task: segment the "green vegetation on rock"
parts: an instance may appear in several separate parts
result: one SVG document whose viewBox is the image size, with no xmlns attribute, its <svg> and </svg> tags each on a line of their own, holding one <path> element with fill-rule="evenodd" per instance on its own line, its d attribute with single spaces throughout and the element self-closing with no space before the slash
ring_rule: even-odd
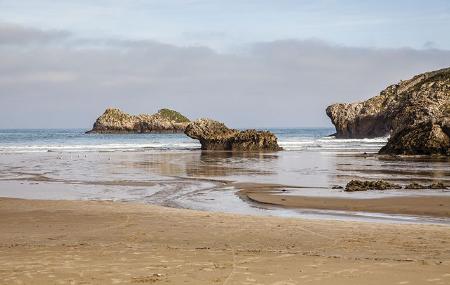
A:
<svg viewBox="0 0 450 285">
<path fill-rule="evenodd" d="M 88 133 L 174 133 L 183 132 L 189 122 L 189 120 L 178 112 L 168 109 L 161 109 L 158 113 L 150 115 L 149 114 L 131 115 L 123 112 L 116 108 L 108 108 L 96 121 L 93 126 L 92 130 L 88 131 Z"/>
<path fill-rule="evenodd" d="M 190 122 L 190 120 L 186 117 L 179 113 L 179 112 L 165 108 L 159 110 L 158 113 L 160 115 L 164 118 L 168 119 L 168 120 L 177 122 L 178 123 Z"/>
</svg>

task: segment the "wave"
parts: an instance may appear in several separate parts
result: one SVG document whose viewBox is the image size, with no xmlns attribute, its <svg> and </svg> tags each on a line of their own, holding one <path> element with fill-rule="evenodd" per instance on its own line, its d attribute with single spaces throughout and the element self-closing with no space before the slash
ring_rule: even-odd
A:
<svg viewBox="0 0 450 285">
<path fill-rule="evenodd" d="M 361 150 L 376 151 L 386 144 L 388 138 L 384 137 L 367 139 L 337 139 L 333 137 L 321 137 L 323 138 L 311 139 L 292 139 L 284 141 L 282 140 L 279 141 L 280 146 L 287 150 L 308 150 L 312 151 L 316 150 L 318 151 L 355 150 Z"/>
<path fill-rule="evenodd" d="M 200 144 L 195 141 L 190 142 L 176 141 L 170 142 L 154 142 L 144 143 L 140 142 L 120 143 L 96 143 L 74 144 L 56 144 L 48 143 L 44 144 L 16 145 L 0 145 L 0 153 L 16 153 L 39 152 L 71 152 L 128 151 L 151 150 L 194 150 L 200 148 Z M 299 139 L 280 140 L 279 145 L 288 151 L 295 150 L 325 151 L 348 150 L 377 150 L 383 146 L 386 142 L 388 138 L 360 139 L 348 139 L 320 138 L 316 139 L 306 138 L 297 138 Z"/>
<path fill-rule="evenodd" d="M 200 145 L 198 141 L 189 139 L 183 134 L 123 134 L 113 135 L 103 134 L 86 136 L 83 130 L 79 129 L 67 130 L 42 130 L 0 130 L 0 153 L 35 152 L 77 152 L 134 151 L 157 150 L 191 150 L 200 149 Z M 271 130 L 278 136 L 278 140 L 281 147 L 288 151 L 333 151 L 340 150 L 375 151 L 382 147 L 387 141 L 387 137 L 367 139 L 338 139 L 328 136 L 333 130 L 331 129 L 319 129 L 275 129 Z"/>
<path fill-rule="evenodd" d="M 115 143 L 111 144 L 94 144 L 72 145 L 33 145 L 11 146 L 0 146 L 0 153 L 11 153 L 46 152 L 84 152 L 107 151 L 135 151 L 149 149 L 157 149 L 166 150 L 171 149 L 175 150 L 196 149 L 200 147 L 200 144 L 196 143 L 123 143 Z"/>
</svg>

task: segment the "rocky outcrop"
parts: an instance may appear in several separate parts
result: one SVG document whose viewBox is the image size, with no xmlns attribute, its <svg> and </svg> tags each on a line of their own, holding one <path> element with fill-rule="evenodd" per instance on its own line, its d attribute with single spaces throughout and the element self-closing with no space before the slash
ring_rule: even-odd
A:
<svg viewBox="0 0 450 285">
<path fill-rule="evenodd" d="M 422 185 L 415 182 L 413 182 L 403 187 L 406 189 L 437 189 L 441 190 L 446 189 L 448 188 L 441 182 L 436 182 L 429 185 Z"/>
<path fill-rule="evenodd" d="M 395 189 L 399 189 L 403 188 L 399 185 L 384 181 L 380 180 L 376 181 L 368 181 L 352 180 L 346 185 L 345 190 L 347 192 L 363 191 L 372 190 L 380 190 Z"/>
<path fill-rule="evenodd" d="M 381 112 L 382 104 L 382 98 L 377 97 L 361 103 L 341 104 L 336 104 L 329 106 L 326 110 L 327 115 L 335 126 L 336 130 L 335 138 L 365 138 L 382 137 L 389 134 L 391 127 L 389 120 L 386 120 L 386 116 Z"/>
<path fill-rule="evenodd" d="M 377 96 L 363 102 L 348 104 L 335 104 L 328 107 L 326 111 L 336 129 L 336 138 L 367 138 L 391 135 L 388 144 L 379 151 L 383 154 L 404 154 L 408 155 L 423 154 L 433 154 L 450 155 L 450 68 L 439 70 L 415 76 L 411 79 L 390 86 L 384 90 Z"/>
<path fill-rule="evenodd" d="M 413 182 L 403 187 L 400 185 L 392 183 L 382 180 L 373 181 L 351 180 L 346 186 L 344 191 L 349 192 L 365 191 L 372 190 L 378 190 L 401 189 L 405 189 L 409 190 L 414 189 L 436 189 L 443 190 L 448 188 L 441 182 L 436 182 L 429 185 L 423 185 Z"/>
<path fill-rule="evenodd" d="M 449 135 L 445 133 L 441 127 L 440 122 L 430 119 L 430 120 L 417 123 L 402 128 L 393 133 L 385 146 L 380 150 L 379 154 L 392 154 L 415 155 L 428 155 L 433 154 L 450 155 L 450 139 Z"/>
<path fill-rule="evenodd" d="M 276 136 L 270 132 L 266 131 L 249 130 L 241 131 L 228 128 L 222 123 L 208 119 L 199 119 L 199 120 L 192 122 L 186 127 L 185 134 L 194 139 L 198 139 L 200 141 L 202 150 L 221 150 L 244 151 L 259 151 L 263 150 L 272 151 L 282 150 L 278 145 Z"/>
<path fill-rule="evenodd" d="M 93 126 L 93 129 L 86 133 L 176 133 L 183 132 L 189 123 L 189 119 L 177 112 L 169 109 L 162 109 L 152 115 L 143 114 L 139 115 L 130 115 L 121 111 L 121 110 L 113 108 L 108 108 L 96 121 Z"/>
</svg>

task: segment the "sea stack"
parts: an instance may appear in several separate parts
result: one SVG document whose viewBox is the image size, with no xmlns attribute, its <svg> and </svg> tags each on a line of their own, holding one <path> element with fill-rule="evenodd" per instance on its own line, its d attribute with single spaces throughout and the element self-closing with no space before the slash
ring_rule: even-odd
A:
<svg viewBox="0 0 450 285">
<path fill-rule="evenodd" d="M 189 123 L 189 119 L 177 112 L 169 109 L 160 109 L 157 113 L 150 115 L 146 114 L 134 115 L 127 114 L 116 108 L 108 108 L 96 121 L 93 126 L 92 130 L 91 130 L 86 133 L 182 133 Z"/>
<path fill-rule="evenodd" d="M 198 139 L 200 141 L 202 150 L 216 150 L 239 151 L 276 151 L 281 150 L 277 142 L 277 138 L 273 133 L 266 131 L 258 131 L 253 129 L 241 131 L 229 128 L 222 123 L 208 119 L 199 119 L 188 124 L 185 131 L 185 134 L 194 139 Z"/>
<path fill-rule="evenodd" d="M 408 80 L 389 86 L 378 95 L 364 102 L 345 104 L 335 104 L 330 106 L 325 110 L 336 128 L 336 138 L 370 138 L 390 135 L 389 143 L 380 150 L 380 154 L 421 155 L 430 155 L 434 154 L 450 156 L 450 68 L 419 74 Z"/>
</svg>

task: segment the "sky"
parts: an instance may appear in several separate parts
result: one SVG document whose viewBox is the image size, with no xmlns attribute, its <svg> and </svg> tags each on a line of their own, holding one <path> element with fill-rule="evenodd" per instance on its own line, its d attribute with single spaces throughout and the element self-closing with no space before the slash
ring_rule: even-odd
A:
<svg viewBox="0 0 450 285">
<path fill-rule="evenodd" d="M 176 109 L 190 118 L 210 117 L 224 122 L 231 127 L 331 127 L 324 110 L 329 104 L 364 100 L 376 95 L 387 86 L 420 73 L 450 66 L 450 1 L 431 0 L 427 1 L 273 0 L 250 1 L 183 0 L 95 0 L 61 1 L 39 0 L 0 0 L 0 128 L 89 128 L 106 107 L 118 107 L 129 113 L 152 113 L 163 107 Z"/>
</svg>

